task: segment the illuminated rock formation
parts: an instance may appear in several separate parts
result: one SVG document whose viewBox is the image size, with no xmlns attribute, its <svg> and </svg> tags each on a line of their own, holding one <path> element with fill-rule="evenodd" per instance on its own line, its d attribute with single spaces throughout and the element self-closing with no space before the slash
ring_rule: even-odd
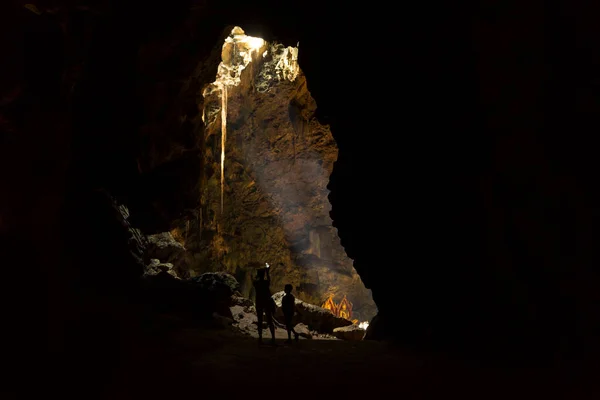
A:
<svg viewBox="0 0 600 400">
<path fill-rule="evenodd" d="M 249 36 L 239 27 L 233 27 L 216 54 L 220 57 L 215 81 L 203 87 L 200 107 L 204 124 L 199 198 L 200 208 L 171 223 L 171 231 L 186 248 L 185 267 L 192 276 L 208 271 L 226 271 L 235 275 L 240 282 L 243 295 L 252 296 L 251 278 L 255 267 L 270 263 L 272 267 L 273 291 L 281 290 L 286 283 L 292 284 L 298 297 L 313 304 L 321 304 L 328 293 L 345 293 L 355 302 L 355 312 L 363 320 L 371 318 L 376 312 L 369 290 L 365 288 L 341 246 L 329 215 L 330 208 L 327 186 L 337 155 L 337 147 L 328 126 L 321 125 L 314 116 L 317 105 L 310 94 L 307 82 L 298 64 L 298 48 L 277 43 L 269 43 L 260 38 Z"/>
</svg>

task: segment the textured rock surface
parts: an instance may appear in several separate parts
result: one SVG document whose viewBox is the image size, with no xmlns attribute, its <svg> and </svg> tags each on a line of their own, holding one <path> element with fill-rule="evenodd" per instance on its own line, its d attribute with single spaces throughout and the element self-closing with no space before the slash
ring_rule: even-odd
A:
<svg viewBox="0 0 600 400">
<path fill-rule="evenodd" d="M 200 208 L 183 219 L 174 221 L 173 236 L 185 244 L 187 265 L 192 275 L 208 271 L 226 271 L 238 277 L 243 295 L 251 295 L 251 280 L 255 266 L 262 266 L 266 261 L 272 265 L 272 288 L 280 291 L 287 282 L 293 285 L 298 297 L 314 304 L 321 304 L 331 293 L 340 298 L 345 294 L 354 304 L 355 318 L 364 320 L 373 316 L 376 310 L 369 291 L 365 288 L 341 246 L 329 215 L 330 208 L 327 185 L 337 154 L 337 147 L 328 127 L 319 123 L 314 115 L 317 106 L 308 89 L 306 78 L 300 71 L 294 81 L 277 79 L 276 58 L 286 49 L 280 45 L 266 45 L 267 56 L 257 57 L 242 71 L 239 86 L 229 86 L 227 90 L 227 126 L 224 173 L 223 213 L 221 207 L 221 90 L 207 90 L 202 106 L 205 114 L 204 143 L 202 157 Z"/>
<path fill-rule="evenodd" d="M 191 278 L 192 283 L 193 282 L 201 288 L 210 292 L 221 293 L 223 297 L 230 297 L 237 293 L 239 288 L 239 284 L 235 278 L 229 274 L 222 272 L 217 272 L 215 273 L 205 273 L 197 277 Z"/>
<path fill-rule="evenodd" d="M 308 327 L 308 326 L 302 323 L 301 323 L 294 325 L 294 331 L 301 337 L 303 337 L 307 339 L 311 339 L 314 337 L 313 336 Z"/>
<path fill-rule="evenodd" d="M 181 244 L 174 239 L 170 232 L 166 232 L 147 236 L 148 246 L 148 253 L 150 257 L 157 258 L 166 261 L 171 261 L 176 260 L 185 249 Z"/>
<path fill-rule="evenodd" d="M 308 326 L 310 330 L 314 330 L 323 333 L 331 333 L 335 328 L 352 325 L 352 322 L 348 320 L 334 316 L 329 310 L 310 304 L 304 302 L 296 297 L 296 302 L 295 302 L 297 314 L 295 317 L 297 322 L 300 322 Z M 283 322 L 283 312 L 281 309 L 282 299 L 284 295 L 284 292 L 277 292 L 272 297 L 277 307 L 275 316 Z"/>
<path fill-rule="evenodd" d="M 175 271 L 184 276 L 189 276 L 188 270 L 186 267 L 186 250 L 184 246 L 174 239 L 170 232 L 164 232 L 147 236 L 147 248 L 146 252 L 147 256 L 153 259 L 158 259 L 164 262 L 170 263 L 176 266 Z"/>
<path fill-rule="evenodd" d="M 350 341 L 358 341 L 362 340 L 365 336 L 365 329 L 360 328 L 356 325 L 349 325 L 351 326 L 342 327 L 334 329 L 333 332 L 334 336 L 340 339 Z"/>
<path fill-rule="evenodd" d="M 250 22 L 271 28 L 270 34 L 293 44 L 302 36 L 301 64 L 317 103 L 320 122 L 329 123 L 340 150 L 331 182 L 334 219 L 348 253 L 386 320 L 384 336 L 429 347 L 434 344 L 460 351 L 469 346 L 480 357 L 482 348 L 512 350 L 520 356 L 534 346 L 553 360 L 557 352 L 567 358 L 598 356 L 598 258 L 596 205 L 599 199 L 597 137 L 600 109 L 596 97 L 599 42 L 593 12 L 575 2 L 563 2 L 567 10 L 517 2 L 465 9 L 451 2 L 432 13 L 430 4 L 414 2 L 400 15 L 369 4 L 342 12 L 308 0 L 303 7 L 280 12 L 283 3 L 244 2 L 238 10 L 228 2 L 107 2 L 50 0 L 36 3 L 41 14 L 25 9 L 20 2 L 0 2 L 3 63 L 0 78 L 0 171 L 4 194 L 0 198 L 0 245 L 7 270 L 10 287 L 1 294 L 15 333 L 4 342 L 21 344 L 5 363 L 30 371 L 26 361 L 47 353 L 46 342 L 57 352 L 70 354 L 65 368 L 49 360 L 55 383 L 66 375 L 88 387 L 97 387 L 110 377 L 88 373 L 90 367 L 106 374 L 118 355 L 122 336 L 132 318 L 118 319 L 125 305 L 104 306 L 116 287 L 133 294 L 142 270 L 124 243 L 130 238 L 107 205 L 93 197 L 95 188 L 105 187 L 131 209 L 131 223 L 147 234 L 168 231 L 175 220 L 182 219 L 176 228 L 184 240 L 187 227 L 182 211 L 198 221 L 204 138 L 199 107 L 202 86 L 214 79 L 221 49 L 207 62 L 228 21 Z M 29 304 L 48 304 L 50 341 L 39 341 L 39 323 Z M 542 25 L 546 14 L 557 24 Z M 26 293 L 32 301 L 14 303 Z M 19 391 L 32 379 L 29 372 Z"/>
<path fill-rule="evenodd" d="M 173 268 L 173 264 L 169 263 L 163 263 L 159 261 L 161 260 L 155 259 L 151 259 L 150 264 L 146 266 L 143 276 L 145 277 L 149 276 L 153 276 L 157 275 L 162 272 L 165 272 L 174 277 L 179 278 L 176 272 Z"/>
</svg>

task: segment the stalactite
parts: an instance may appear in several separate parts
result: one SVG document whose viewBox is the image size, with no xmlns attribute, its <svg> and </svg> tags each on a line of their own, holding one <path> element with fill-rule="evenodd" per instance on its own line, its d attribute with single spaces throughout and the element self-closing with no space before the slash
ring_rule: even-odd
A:
<svg viewBox="0 0 600 400">
<path fill-rule="evenodd" d="M 227 119 L 228 87 L 235 87 L 240 85 L 243 70 L 249 66 L 252 86 L 254 85 L 255 74 L 258 73 L 251 64 L 257 58 L 266 56 L 270 52 L 266 48 L 267 44 L 263 39 L 247 36 L 240 27 L 235 27 L 226 39 L 222 49 L 222 62 L 218 65 L 217 80 L 203 89 L 203 95 L 205 99 L 212 95 L 220 95 L 221 109 L 221 148 L 220 167 L 221 171 L 220 182 L 220 209 L 219 216 L 222 217 L 224 212 L 225 156 L 227 137 Z M 298 49 L 291 47 L 284 48 L 280 45 L 274 46 L 277 55 L 272 62 L 274 71 L 270 79 L 286 80 L 294 81 L 299 71 L 297 63 Z M 216 114 L 205 103 L 202 113 L 202 120 L 206 127 L 215 122 Z M 217 140 L 214 144 L 216 153 Z M 215 215 L 216 219 L 221 219 Z M 214 225 L 218 225 L 216 220 Z"/>
<path fill-rule="evenodd" d="M 227 86 L 225 83 L 221 83 L 221 178 L 221 199 L 220 197 L 221 205 L 221 214 L 223 214 L 224 196 L 224 189 L 225 177 L 224 173 L 225 155 L 225 151 L 227 132 Z"/>
</svg>

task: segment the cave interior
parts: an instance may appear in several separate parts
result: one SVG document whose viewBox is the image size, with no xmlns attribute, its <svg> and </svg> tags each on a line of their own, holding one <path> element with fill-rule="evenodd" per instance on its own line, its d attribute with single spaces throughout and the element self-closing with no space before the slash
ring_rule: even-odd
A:
<svg viewBox="0 0 600 400">
<path fill-rule="evenodd" d="M 596 138 L 600 107 L 594 95 L 600 63 L 600 38 L 591 11 L 575 3 L 552 6 L 483 2 L 477 6 L 408 4 L 398 11 L 388 3 L 328 4 L 321 2 L 220 2 L 208 0 L 173 0 L 168 2 L 47 0 L 33 4 L 16 1 L 0 5 L 3 62 L 0 77 L 0 121 L 3 194 L 0 199 L 0 228 L 5 288 L 2 292 L 5 318 L 10 322 L 8 360 L 16 377 L 46 374 L 53 388 L 71 373 L 81 384 L 94 385 L 99 376 L 83 372 L 86 368 L 108 371 L 115 359 L 145 355 L 118 351 L 145 335 L 148 316 L 140 299 L 139 282 L 147 256 L 132 250 L 131 227 L 146 240 L 170 241 L 184 252 L 169 254 L 174 274 L 186 280 L 206 272 L 225 271 L 237 278 L 243 296 L 252 297 L 251 278 L 256 267 L 270 262 L 277 292 L 291 282 L 299 299 L 318 305 L 350 299 L 358 321 L 369 321 L 368 337 L 414 351 L 504 365 L 586 365 L 598 359 L 600 324 L 596 235 L 598 200 Z M 244 35 L 265 40 L 244 46 L 228 41 Z M 245 65 L 233 73 L 222 66 Z M 219 76 L 238 81 L 223 86 Z"/>
</svg>

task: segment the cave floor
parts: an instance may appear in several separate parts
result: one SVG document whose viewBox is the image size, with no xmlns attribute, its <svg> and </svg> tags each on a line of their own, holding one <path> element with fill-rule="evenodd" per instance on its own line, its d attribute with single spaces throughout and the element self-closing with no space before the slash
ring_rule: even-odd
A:
<svg viewBox="0 0 600 400">
<path fill-rule="evenodd" d="M 303 339 L 290 345 L 285 344 L 283 339 L 277 339 L 276 346 L 264 345 L 259 347 L 256 339 L 222 328 L 188 328 L 171 333 L 167 344 L 160 348 L 141 348 L 142 360 L 125 362 L 106 388 L 106 399 L 155 398 L 205 398 L 212 395 L 221 398 L 254 398 L 269 396 L 308 399 L 317 399 L 351 395 L 367 395 L 400 398 L 440 399 L 450 397 L 473 399 L 597 399 L 599 393 L 587 385 L 552 370 L 498 369 L 484 368 L 460 362 L 412 353 L 389 344 L 369 341 L 349 342 L 338 340 L 313 340 Z M 283 330 L 278 329 L 278 337 L 285 336 Z"/>
</svg>

